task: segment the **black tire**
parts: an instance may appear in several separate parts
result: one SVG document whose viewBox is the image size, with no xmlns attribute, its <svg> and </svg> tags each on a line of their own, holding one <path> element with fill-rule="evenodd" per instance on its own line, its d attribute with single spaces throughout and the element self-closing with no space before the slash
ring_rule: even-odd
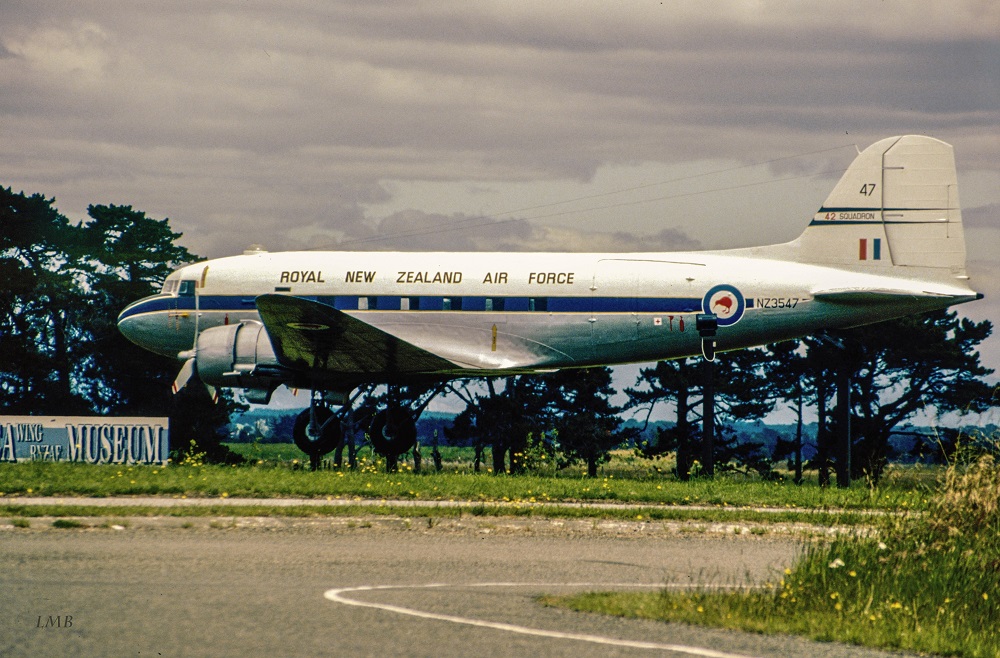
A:
<svg viewBox="0 0 1000 658">
<path fill-rule="evenodd" d="M 370 427 L 369 435 L 374 451 L 384 456 L 397 456 L 408 451 L 416 443 L 416 427 L 414 419 L 408 412 L 400 409 L 379 411 L 374 417 Z"/>
<path fill-rule="evenodd" d="M 320 427 L 319 436 L 311 435 L 309 431 L 310 410 L 306 409 L 297 416 L 293 429 L 293 438 L 297 447 L 309 456 L 312 462 L 317 462 L 324 455 L 335 449 L 342 439 L 342 433 L 340 421 L 336 418 L 331 410 L 325 407 L 317 407 L 315 411 L 317 423 Z"/>
</svg>

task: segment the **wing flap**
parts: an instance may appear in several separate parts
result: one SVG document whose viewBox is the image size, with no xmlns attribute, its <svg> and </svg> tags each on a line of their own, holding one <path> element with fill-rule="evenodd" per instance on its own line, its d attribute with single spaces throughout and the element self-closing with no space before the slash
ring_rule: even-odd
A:
<svg viewBox="0 0 1000 658">
<path fill-rule="evenodd" d="M 331 372 L 374 374 L 404 374 L 431 373 L 456 370 L 456 364 L 393 336 L 330 306 L 292 296 L 267 294 L 256 298 L 257 309 L 270 337 L 278 360 L 286 367 L 302 370 L 318 370 Z"/>
</svg>

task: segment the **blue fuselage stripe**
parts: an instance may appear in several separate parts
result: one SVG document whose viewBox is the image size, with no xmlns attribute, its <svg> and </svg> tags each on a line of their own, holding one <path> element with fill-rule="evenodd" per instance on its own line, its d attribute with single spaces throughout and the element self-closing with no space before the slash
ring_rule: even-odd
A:
<svg viewBox="0 0 1000 658">
<path fill-rule="evenodd" d="M 401 311 L 405 299 L 411 312 L 448 310 L 510 312 L 527 312 L 533 310 L 561 313 L 693 313 L 701 311 L 701 300 L 692 298 L 649 298 L 526 296 L 503 297 L 469 296 L 421 296 L 301 296 L 333 307 L 339 310 L 359 311 L 359 300 L 367 300 L 367 310 Z M 177 297 L 163 296 L 150 298 L 131 305 L 122 312 L 120 320 L 134 315 L 168 311 L 195 311 L 195 297 Z M 201 295 L 198 300 L 198 308 L 203 311 L 240 313 L 256 309 L 254 298 L 245 296 Z"/>
</svg>

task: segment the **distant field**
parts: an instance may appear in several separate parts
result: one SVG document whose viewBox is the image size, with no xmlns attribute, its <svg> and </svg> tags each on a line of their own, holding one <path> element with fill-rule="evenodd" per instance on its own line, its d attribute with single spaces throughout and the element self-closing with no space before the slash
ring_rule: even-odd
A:
<svg viewBox="0 0 1000 658">
<path fill-rule="evenodd" d="M 287 464 L 308 462 L 308 457 L 292 443 L 225 443 L 229 449 L 251 460 Z M 438 448 L 449 469 L 472 467 L 475 456 L 475 448 L 465 447 L 442 446 Z M 429 467 L 433 466 L 431 455 L 432 447 L 422 446 L 421 451 L 424 464 Z M 359 449 L 359 456 L 371 458 L 373 454 L 368 446 Z M 326 455 L 328 463 L 332 461 L 333 453 Z M 412 453 L 408 453 L 407 460 L 412 464 Z M 485 459 L 491 459 L 488 448 Z M 344 460 L 348 459 L 346 448 L 344 454 Z M 483 469 L 488 465 L 484 462 Z"/>
<path fill-rule="evenodd" d="M 633 451 L 624 449 L 611 451 L 611 460 L 599 468 L 600 477 L 613 476 L 617 478 L 641 479 L 652 478 L 671 480 L 675 462 L 672 456 L 651 460 L 636 455 Z M 308 463 L 308 457 L 292 443 L 225 443 L 227 447 L 250 460 L 271 466 L 295 467 Z M 887 471 L 885 487 L 908 489 L 930 489 L 935 487 L 943 469 L 934 467 L 891 465 Z M 475 449 L 470 447 L 441 446 L 444 472 L 473 473 Z M 560 470 L 552 467 L 537 469 L 533 473 L 557 477 L 582 478 L 586 472 L 581 464 Z M 426 473 L 434 471 L 430 447 L 421 447 L 422 471 Z M 486 447 L 479 472 L 490 473 L 492 464 L 492 451 Z M 377 458 L 366 445 L 358 451 L 358 457 L 368 463 Z M 733 473 L 721 476 L 742 482 L 760 480 L 752 476 Z M 400 459 L 401 469 L 412 470 L 414 464 L 411 452 Z M 806 482 L 818 483 L 816 471 L 806 471 L 805 476 Z M 333 468 L 333 453 L 329 453 L 324 461 L 324 468 Z M 787 478 L 792 475 L 778 467 L 777 472 Z M 346 465 L 347 453 L 345 449 L 343 458 Z"/>
</svg>

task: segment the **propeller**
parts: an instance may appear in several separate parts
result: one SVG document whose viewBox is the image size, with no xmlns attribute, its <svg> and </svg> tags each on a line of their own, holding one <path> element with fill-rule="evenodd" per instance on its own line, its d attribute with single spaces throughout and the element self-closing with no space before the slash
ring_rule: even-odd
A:
<svg viewBox="0 0 1000 658">
<path fill-rule="evenodd" d="M 176 394 L 185 387 L 192 376 L 197 376 L 197 365 L 195 356 L 190 356 L 184 363 L 173 383 L 172 388 L 173 393 Z M 202 382 L 202 384 L 212 399 L 213 403 L 217 403 L 219 399 L 219 395 L 217 389 L 212 385 Z M 179 354 L 182 359 L 192 351 L 186 351 Z"/>
<path fill-rule="evenodd" d="M 200 307 L 200 289 L 204 284 L 208 269 L 207 265 L 203 270 L 200 282 L 196 281 L 194 289 L 195 310 L 194 331 L 194 341 L 191 349 L 180 352 L 177 357 L 185 360 L 172 386 L 172 393 L 176 394 L 185 387 L 192 376 L 197 376 L 197 348 L 199 333 Z M 202 383 L 215 404 L 219 401 L 219 396 L 216 388 L 206 383 Z"/>
<path fill-rule="evenodd" d="M 174 381 L 172 387 L 173 394 L 176 394 L 185 387 L 188 381 L 195 372 L 196 366 L 196 361 L 194 355 L 189 358 L 187 358 Z M 179 355 L 182 359 L 187 352 L 182 352 Z"/>
</svg>

